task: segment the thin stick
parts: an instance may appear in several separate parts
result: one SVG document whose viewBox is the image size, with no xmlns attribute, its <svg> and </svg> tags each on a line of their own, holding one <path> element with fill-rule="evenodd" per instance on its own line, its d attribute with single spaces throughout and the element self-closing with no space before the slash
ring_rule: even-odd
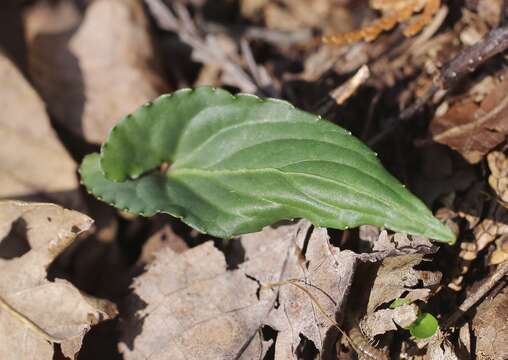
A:
<svg viewBox="0 0 508 360">
<path fill-rule="evenodd" d="M 495 272 L 472 294 L 466 298 L 464 302 L 459 306 L 458 310 L 453 313 L 446 321 L 444 324 L 444 328 L 448 328 L 452 325 L 459 319 L 474 305 L 490 291 L 504 276 L 508 274 L 508 262 L 506 262 L 500 265 L 499 265 Z"/>
<path fill-rule="evenodd" d="M 413 104 L 405 110 L 401 112 L 399 116 L 388 120 L 388 127 L 367 142 L 371 146 L 376 144 L 393 131 L 403 122 L 411 118 L 424 107 L 425 104 L 441 89 L 440 95 L 442 99 L 447 91 L 466 75 L 473 72 L 481 65 L 494 56 L 505 51 L 508 47 L 508 26 L 503 26 L 492 30 L 484 37 L 483 41 L 465 49 L 443 67 L 438 78 L 427 92 Z"/>
<path fill-rule="evenodd" d="M 200 62 L 205 63 L 214 64 L 220 66 L 231 82 L 246 92 L 255 92 L 258 88 L 254 81 L 244 70 L 240 64 L 239 64 L 221 49 L 215 36 L 211 34 L 203 37 L 198 30 L 191 16 L 183 4 L 176 2 L 173 6 L 175 14 L 171 11 L 169 7 L 160 0 L 144 0 L 158 25 L 163 30 L 175 32 L 183 42 L 194 48 L 193 57 Z"/>
</svg>

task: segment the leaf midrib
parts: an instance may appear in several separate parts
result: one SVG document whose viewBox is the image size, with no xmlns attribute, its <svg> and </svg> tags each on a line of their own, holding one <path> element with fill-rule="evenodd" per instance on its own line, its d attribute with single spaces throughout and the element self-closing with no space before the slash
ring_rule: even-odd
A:
<svg viewBox="0 0 508 360">
<path fill-rule="evenodd" d="M 189 153 L 174 162 L 174 166 L 179 166 L 180 164 L 184 164 L 203 148 L 211 142 L 225 133 L 231 130 L 243 127 L 270 124 L 280 124 L 287 123 L 296 124 L 300 123 L 307 124 L 312 124 L 311 122 L 302 120 L 282 120 L 278 121 L 262 120 L 256 120 L 242 123 L 240 124 L 232 124 L 222 128 L 208 137 L 198 146 Z M 302 140 L 317 141 L 336 146 L 340 149 L 345 149 L 355 153 L 370 163 L 375 164 L 375 158 L 369 156 L 355 148 L 343 146 L 338 143 L 311 138 L 302 138 L 291 137 L 285 138 L 274 139 L 265 142 L 281 140 Z M 326 132 L 337 134 L 342 138 L 348 138 L 352 136 L 342 131 L 335 131 L 331 129 L 326 129 Z M 180 135 L 181 139 L 183 139 L 192 121 L 192 119 Z M 264 142 L 260 142 L 238 150 L 240 151 L 263 144 Z M 175 156 L 178 156 L 180 149 L 177 147 L 175 151 Z M 222 162 L 225 158 L 223 158 L 214 164 Z M 325 121 L 323 120 L 315 120 L 318 121 Z M 234 153 L 229 156 L 235 155 Z"/>
<path fill-rule="evenodd" d="M 307 160 L 300 160 L 286 164 L 280 167 L 245 169 L 237 169 L 233 170 L 229 169 L 211 169 L 211 167 L 216 166 L 228 158 L 233 156 L 239 152 L 239 151 L 234 153 L 218 162 L 209 165 L 205 168 L 178 168 L 178 166 L 174 166 L 171 171 L 176 171 L 182 169 L 191 169 L 211 172 L 218 171 L 238 171 L 242 170 L 249 171 L 255 171 L 278 170 L 284 173 L 292 173 L 289 171 L 281 170 L 280 168 L 286 167 L 305 162 L 318 161 L 331 163 L 352 169 L 372 179 L 380 185 L 383 186 L 395 196 L 399 201 L 404 203 L 417 212 L 422 211 L 412 203 L 404 198 L 402 194 L 400 194 L 389 186 L 383 183 L 383 179 L 378 176 L 374 176 L 370 173 L 365 172 L 362 168 L 357 168 L 342 162 L 330 160 L 311 159 Z M 391 206 L 401 210 L 404 208 L 396 201 L 394 202 L 384 201 L 383 203 L 389 202 Z M 283 139 L 275 139 L 259 143 L 252 146 L 257 146 L 268 143 L 283 140 Z M 285 140 L 300 140 L 321 142 L 320 140 L 310 139 L 284 139 Z M 316 176 L 325 179 L 331 179 L 326 177 Z M 335 145 L 334 143 L 324 142 L 325 143 Z M 250 147 L 246 147 L 241 150 L 242 151 Z M 303 173 L 301 174 L 312 175 L 307 173 Z M 343 148 L 337 145 L 339 148 L 344 149 Z M 377 163 L 372 165 L 378 165 Z M 372 196 L 370 197 L 377 198 Z"/>
<path fill-rule="evenodd" d="M 349 184 L 328 178 L 323 177 L 306 173 L 286 171 L 273 168 L 261 168 L 253 170 L 249 169 L 223 170 L 207 170 L 186 168 L 184 169 L 180 168 L 178 169 L 172 169 L 168 171 L 167 176 L 172 177 L 176 177 L 188 175 L 195 175 L 207 178 L 207 176 L 214 175 L 223 175 L 234 174 L 234 175 L 265 171 L 266 172 L 276 172 L 282 175 L 296 175 L 306 177 L 315 178 L 332 183 L 340 185 L 356 193 L 364 195 L 378 201 L 388 207 L 390 206 L 395 207 L 399 210 L 404 210 L 396 203 L 389 202 L 375 196 L 371 193 L 357 190 Z M 404 211 L 401 211 L 399 215 L 407 220 L 417 223 L 421 225 L 427 224 L 419 220 L 407 216 Z M 318 201 L 321 202 L 327 203 L 320 200 Z M 335 204 L 333 207 L 337 208 Z"/>
</svg>

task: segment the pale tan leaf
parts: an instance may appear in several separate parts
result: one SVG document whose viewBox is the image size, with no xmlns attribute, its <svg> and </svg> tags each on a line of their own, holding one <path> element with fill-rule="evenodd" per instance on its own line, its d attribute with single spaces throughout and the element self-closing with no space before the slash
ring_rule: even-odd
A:
<svg viewBox="0 0 508 360">
<path fill-rule="evenodd" d="M 507 323 L 508 317 L 508 288 L 506 288 L 493 298 L 486 299 L 478 308 L 472 324 L 474 335 L 476 339 L 476 355 L 478 359 L 504 359 L 508 358 L 508 327 Z"/>
<path fill-rule="evenodd" d="M 417 319 L 418 309 L 416 305 L 412 304 L 408 304 L 392 309 L 382 309 L 375 312 L 370 316 L 366 317 L 362 324 L 362 328 L 365 334 L 371 338 L 377 335 L 382 334 L 388 331 L 397 330 L 397 325 L 404 328 L 409 326 Z"/>
<path fill-rule="evenodd" d="M 418 340 L 417 343 L 418 347 L 421 348 L 427 345 L 427 351 L 425 357 L 426 359 L 447 360 L 457 360 L 462 358 L 457 356 L 454 350 L 454 347 L 450 341 L 444 336 L 439 329 L 436 334 L 429 339 Z"/>
<path fill-rule="evenodd" d="M 239 239 L 245 251 L 245 261 L 235 270 L 227 270 L 224 256 L 209 242 L 178 255 L 167 247 L 161 250 L 146 272 L 135 280 L 132 302 L 129 310 L 130 316 L 123 325 L 123 342 L 119 345 L 126 359 L 182 359 L 186 358 L 213 359 L 253 358 L 262 353 L 260 349 L 259 329 L 264 325 L 268 325 L 278 332 L 276 344 L 276 358 L 281 359 L 293 354 L 299 343 L 301 334 L 313 342 L 320 349 L 326 332 L 331 326 L 330 320 L 341 305 L 350 286 L 356 263 L 356 255 L 348 251 L 341 251 L 328 245 L 328 236 L 325 229 L 315 229 L 308 240 L 306 254 L 302 254 L 310 224 L 303 221 L 295 225 L 286 225 L 243 236 Z M 321 311 L 304 290 L 283 281 L 289 279 L 298 279 L 297 284 L 311 293 L 320 304 Z"/>
<path fill-rule="evenodd" d="M 42 2 L 37 4 L 27 13 L 26 20 L 29 56 L 29 69 L 37 87 L 46 101 L 51 112 L 59 123 L 73 133 L 92 143 L 103 143 L 112 127 L 121 117 L 157 96 L 166 89 L 160 75 L 154 65 L 156 61 L 148 31 L 148 24 L 140 0 L 98 0 L 90 3 L 83 18 L 77 12 L 73 7 L 73 2 L 63 1 L 57 6 Z"/>
<path fill-rule="evenodd" d="M 418 309 L 414 304 L 405 305 L 392 309 L 379 308 L 380 306 L 391 302 L 401 297 L 411 302 L 416 300 L 427 301 L 431 294 L 430 287 L 439 283 L 442 277 L 441 273 L 414 269 L 423 259 L 423 254 L 410 254 L 400 256 L 388 257 L 383 260 L 374 280 L 368 302 L 366 314 L 362 321 L 362 329 L 366 336 L 370 338 L 388 331 L 397 329 L 396 323 L 399 327 L 406 327 L 416 320 Z M 397 233 L 391 236 L 398 245 L 403 244 L 408 239 L 405 235 Z M 384 230 L 378 238 L 389 238 Z M 420 282 L 424 286 L 419 286 Z"/>
<path fill-rule="evenodd" d="M 89 217 L 75 211 L 67 210 L 52 204 L 3 201 L 0 205 L 0 244 L 24 240 L 28 243 L 30 250 L 16 255 L 0 253 L 0 334 L 0 359 L 53 359 L 53 343 L 60 343 L 64 355 L 72 358 L 80 349 L 83 337 L 92 325 L 110 317 L 116 312 L 114 305 L 105 300 L 93 299 L 82 294 L 68 281 L 60 279 L 53 281 L 47 280 L 46 269 L 56 256 L 74 241 L 76 236 L 88 230 L 93 223 Z"/>
<path fill-rule="evenodd" d="M 423 260 L 422 254 L 411 254 L 387 258 L 384 259 L 375 279 L 370 295 L 367 309 L 369 314 L 382 304 L 397 299 L 405 292 L 409 293 L 406 297 L 412 300 L 426 300 L 430 294 L 430 289 L 417 289 L 418 282 L 422 282 L 424 286 L 436 285 L 441 279 L 441 274 L 422 270 L 416 270 L 413 268 Z"/>
<path fill-rule="evenodd" d="M 487 160 L 488 164 L 491 174 L 488 179 L 489 184 L 499 197 L 502 202 L 508 203 L 508 159 L 504 153 L 498 151 L 494 151 L 487 155 Z"/>
<path fill-rule="evenodd" d="M 81 199 L 77 190 L 78 184 L 76 173 L 76 165 L 59 141 L 56 134 L 52 129 L 42 101 L 31 87 L 17 68 L 0 51 L 0 106 L 2 113 L 0 120 L 0 171 L 0 198 L 47 199 L 64 204 L 69 207 L 80 208 Z"/>
<path fill-rule="evenodd" d="M 156 252 L 161 249 L 165 247 L 169 247 L 177 253 L 181 253 L 188 249 L 188 246 L 183 239 L 174 232 L 172 228 L 168 224 L 164 224 L 161 228 L 150 236 L 146 241 L 143 246 L 140 257 L 137 261 L 141 264 L 147 264 L 154 260 Z"/>
</svg>

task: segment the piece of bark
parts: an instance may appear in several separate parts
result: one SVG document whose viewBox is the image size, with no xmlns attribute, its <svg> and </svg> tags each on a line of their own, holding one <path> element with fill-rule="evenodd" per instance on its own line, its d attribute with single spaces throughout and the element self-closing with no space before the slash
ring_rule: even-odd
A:
<svg viewBox="0 0 508 360">
<path fill-rule="evenodd" d="M 50 263 L 82 233 L 90 229 L 93 221 L 89 217 L 75 211 L 67 210 L 52 204 L 3 201 L 0 205 L 0 245 L 15 241 L 24 241 L 27 247 L 24 252 L 6 257 L 2 252 L 0 260 L 0 334 L 0 358 L 5 360 L 16 359 L 53 359 L 54 343 L 59 343 L 63 354 L 68 357 L 73 358 L 80 348 L 84 336 L 91 326 L 116 314 L 116 307 L 106 300 L 92 298 L 83 294 L 70 283 L 63 279 L 48 280 L 46 270 Z M 13 231 L 16 227 L 17 236 L 13 237 Z"/>
<path fill-rule="evenodd" d="M 29 70 L 38 89 L 48 105 L 50 112 L 58 123 L 71 132 L 91 143 L 101 143 L 105 141 L 110 130 L 121 118 L 146 102 L 153 99 L 166 90 L 158 68 L 148 30 L 148 25 L 141 2 L 136 0 L 98 0 L 90 3 L 83 18 L 75 9 L 72 2 L 64 1 L 56 6 L 43 2 L 37 4 L 28 11 L 26 18 L 27 38 L 29 54 Z"/>
<path fill-rule="evenodd" d="M 82 199 L 78 191 L 78 180 L 76 174 L 76 164 L 60 143 L 56 134 L 52 129 L 42 101 L 28 83 L 17 68 L 0 52 L 0 106 L 2 113 L 0 120 L 0 171 L 0 198 L 40 200 L 50 200 L 74 208 L 81 208 Z"/>
</svg>

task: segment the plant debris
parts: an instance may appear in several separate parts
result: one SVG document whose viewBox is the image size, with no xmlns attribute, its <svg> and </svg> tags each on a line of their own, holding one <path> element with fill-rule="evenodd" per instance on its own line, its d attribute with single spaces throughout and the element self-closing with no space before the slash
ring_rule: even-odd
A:
<svg viewBox="0 0 508 360">
<path fill-rule="evenodd" d="M 508 10 L 506 0 L 313 0 L 177 0 L 0 0 L 0 136 L 0 335 L 0 359 L 225 359 L 295 360 L 376 358 L 383 359 L 508 359 L 506 302 L 508 265 Z M 178 219 L 160 213 L 152 217 L 138 216 L 96 201 L 80 184 L 79 165 L 87 153 L 98 152 L 118 120 L 162 94 L 202 85 L 282 100 L 350 131 L 375 151 L 384 168 L 417 197 L 455 234 L 456 243 L 449 245 L 371 225 L 345 229 L 315 228 L 305 219 L 280 222 L 257 232 L 225 240 L 202 234 Z M 233 210 L 224 199 L 238 194 L 204 190 L 203 196 L 217 195 L 217 205 L 225 212 Z M 438 320 L 439 327 L 413 329 L 425 313 Z M 272 154 L 293 156 L 304 147 L 275 148 Z M 226 225 L 218 216 L 205 216 L 216 229 Z M 237 142 L 242 144 L 261 135 L 254 130 Z M 126 158 L 130 164 L 145 160 L 143 154 Z M 153 171 L 159 175 L 173 166 L 168 162 Z M 306 197 L 313 198 L 309 188 L 301 188 Z M 153 144 L 148 137 L 140 139 L 143 144 Z M 240 189 L 251 196 L 253 188 Z"/>
<path fill-rule="evenodd" d="M 134 280 L 134 293 L 129 311 L 129 317 L 123 325 L 124 332 L 122 350 L 126 359 L 154 356 L 159 357 L 180 358 L 189 352 L 202 359 L 215 359 L 219 357 L 239 357 L 254 358 L 266 351 L 260 345 L 260 331 L 266 325 L 277 331 L 276 356 L 287 358 L 299 345 L 302 336 L 313 342 L 318 351 L 332 326 L 330 320 L 344 300 L 352 281 L 355 265 L 355 255 L 350 252 L 340 252 L 330 246 L 325 229 L 312 229 L 307 221 L 294 225 L 284 226 L 241 237 L 240 242 L 244 250 L 245 261 L 240 264 L 236 270 L 228 271 L 224 257 L 210 242 L 178 254 L 167 248 L 160 252 L 146 273 Z M 314 295 L 316 303 L 307 293 L 285 281 L 291 279 L 298 280 L 298 284 Z M 130 329 L 138 328 L 134 323 L 141 323 L 143 331 L 133 339 Z M 163 327 L 162 322 L 173 325 Z"/>
<path fill-rule="evenodd" d="M 46 272 L 50 263 L 75 240 L 76 236 L 88 230 L 92 224 L 92 220 L 85 215 L 50 204 L 27 203 L 11 201 L 2 201 L 0 205 L 1 256 L 0 267 L 4 279 L 0 284 L 0 328 L 3 335 L 0 341 L 0 358 L 5 359 L 17 359 L 24 358 L 53 359 L 54 344 L 60 344 L 61 350 L 65 356 L 72 357 L 80 350 L 85 333 L 94 325 L 117 314 L 115 305 L 105 300 L 93 298 L 83 294 L 70 283 L 62 279 L 48 280 Z"/>
<path fill-rule="evenodd" d="M 42 200 L 59 202 L 73 208 L 79 209 L 83 207 L 81 198 L 78 188 L 78 181 L 75 175 L 76 164 L 59 141 L 56 133 L 52 128 L 43 103 L 37 94 L 16 67 L 4 54 L 0 53 L 0 81 L 3 85 L 0 89 L 0 104 L 4 112 L 0 120 L 0 134 L 3 140 L 0 145 L 0 198 L 22 198 L 36 200 Z"/>
</svg>

